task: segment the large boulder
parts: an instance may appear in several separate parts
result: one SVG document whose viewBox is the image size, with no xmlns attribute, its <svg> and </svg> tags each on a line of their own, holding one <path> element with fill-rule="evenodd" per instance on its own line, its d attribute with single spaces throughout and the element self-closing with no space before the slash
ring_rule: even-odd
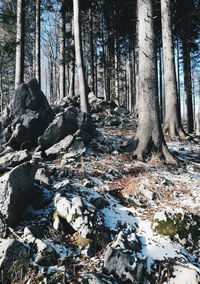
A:
<svg viewBox="0 0 200 284">
<path fill-rule="evenodd" d="M 36 194 L 33 188 L 34 179 L 37 168 L 36 162 L 27 162 L 23 164 L 16 167 L 9 172 L 0 177 L 0 210 L 1 214 L 6 221 L 9 226 L 14 226 L 19 222 L 22 215 L 27 207 L 33 200 Z"/>
<path fill-rule="evenodd" d="M 0 122 L 0 131 L 1 129 L 0 142 L 1 144 L 7 142 L 13 149 L 18 150 L 24 148 L 30 148 L 34 147 L 37 143 L 37 138 L 42 134 L 49 124 L 53 121 L 55 114 L 52 109 L 49 105 L 47 100 L 45 96 L 41 90 L 38 83 L 36 79 L 34 79 L 29 82 L 21 84 L 16 91 L 14 96 L 10 104 L 9 109 L 3 115 Z"/>
<path fill-rule="evenodd" d="M 38 141 L 41 146 L 43 150 L 46 150 L 66 137 L 66 136 L 75 134 L 83 139 L 84 143 L 87 144 L 90 142 L 91 138 L 95 136 L 96 135 L 96 131 L 90 115 L 86 113 L 78 113 L 77 109 L 74 107 L 68 107 L 64 112 L 57 115 L 53 121 L 46 130 L 39 138 Z"/>
<path fill-rule="evenodd" d="M 78 113 L 75 107 L 69 107 L 62 113 L 57 115 L 53 121 L 46 130 L 43 134 L 43 135 L 39 137 L 39 143 L 43 149 L 47 149 L 49 148 L 60 141 L 65 137 L 68 135 L 73 134 L 78 130 L 78 126 L 76 122 L 76 120 Z"/>
<path fill-rule="evenodd" d="M 9 167 L 14 167 L 27 161 L 31 159 L 31 154 L 26 150 L 23 150 L 19 151 L 14 151 L 0 155 L 0 166 Z"/>
</svg>

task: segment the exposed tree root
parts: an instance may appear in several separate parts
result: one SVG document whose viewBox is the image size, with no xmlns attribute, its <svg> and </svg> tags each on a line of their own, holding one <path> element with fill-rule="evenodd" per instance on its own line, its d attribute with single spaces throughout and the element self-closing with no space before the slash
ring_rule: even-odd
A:
<svg viewBox="0 0 200 284">
<path fill-rule="evenodd" d="M 178 165 L 179 164 L 179 160 L 172 154 L 171 154 L 166 145 L 165 142 L 161 142 L 159 141 L 156 143 L 151 139 L 146 140 L 145 143 L 142 143 L 142 141 L 139 141 L 136 148 L 133 153 L 134 158 L 140 160 L 144 161 L 148 160 L 153 161 L 159 163 L 165 163 L 169 164 Z"/>
<path fill-rule="evenodd" d="M 177 137 L 184 140 L 185 139 L 189 137 L 189 136 L 184 130 L 182 127 L 183 126 L 179 126 L 175 124 L 169 123 L 165 123 L 163 128 L 163 132 L 166 134 L 167 134 L 172 138 Z"/>
</svg>

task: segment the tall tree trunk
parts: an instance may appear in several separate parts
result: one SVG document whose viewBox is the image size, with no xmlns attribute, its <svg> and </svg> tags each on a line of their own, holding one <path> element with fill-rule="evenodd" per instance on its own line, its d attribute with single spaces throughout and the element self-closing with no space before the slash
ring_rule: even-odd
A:
<svg viewBox="0 0 200 284">
<path fill-rule="evenodd" d="M 64 0 L 63 0 L 61 10 L 61 21 L 60 44 L 60 58 L 59 71 L 60 75 L 59 80 L 59 85 L 60 95 L 59 99 L 61 100 L 65 97 L 66 91 L 66 70 L 65 49 L 65 45 L 66 39 L 65 41 L 66 25 L 66 11 L 65 4 Z"/>
<path fill-rule="evenodd" d="M 36 22 L 35 39 L 35 76 L 38 82 L 40 87 L 41 87 L 41 63 L 40 40 L 41 36 L 40 38 L 41 27 L 40 29 L 41 24 L 40 15 L 41 8 L 40 5 L 41 5 L 40 0 L 36 0 Z"/>
<path fill-rule="evenodd" d="M 165 107 L 164 128 L 164 132 L 168 133 L 172 137 L 178 136 L 180 137 L 184 137 L 187 135 L 183 129 L 181 122 L 180 110 L 180 106 L 178 100 L 178 95 L 176 77 L 175 67 L 174 52 L 173 43 L 172 30 L 171 17 L 170 4 L 170 0 L 161 0 L 161 10 L 162 32 L 163 51 L 164 61 L 164 72 L 165 94 Z"/>
<path fill-rule="evenodd" d="M 181 95 L 180 88 L 180 62 L 179 58 L 180 54 L 179 47 L 179 42 L 177 39 L 177 47 L 176 45 L 177 53 L 177 83 L 178 95 L 178 99 L 180 107 L 180 115 L 181 113 L 181 98 L 180 93 Z"/>
<path fill-rule="evenodd" d="M 93 13 L 92 6 L 89 11 L 90 11 L 90 40 L 91 56 L 91 84 L 92 88 L 91 88 L 93 93 L 95 93 L 95 81 L 94 64 L 94 44 L 93 27 Z"/>
<path fill-rule="evenodd" d="M 188 133 L 192 133 L 194 130 L 193 110 L 193 106 L 192 89 L 191 69 L 190 50 L 190 49 L 188 44 L 184 39 L 182 42 L 183 54 L 183 58 L 184 76 L 184 89 L 186 100 L 187 118 L 187 129 Z"/>
<path fill-rule="evenodd" d="M 162 73 L 163 75 L 162 68 L 162 50 L 160 46 L 159 51 L 159 99 L 160 111 L 160 115 L 161 125 L 163 122 L 164 111 L 163 102 L 164 101 L 163 94 L 163 78 Z"/>
<path fill-rule="evenodd" d="M 115 100 L 116 104 L 120 105 L 119 99 L 120 101 L 119 94 L 119 61 L 118 48 L 117 39 L 117 35 L 115 35 L 114 52 L 115 52 L 114 55 L 114 64 L 115 68 L 114 72 L 115 70 L 114 86 Z"/>
<path fill-rule="evenodd" d="M 75 59 L 74 56 L 71 63 L 70 72 L 70 79 L 69 90 L 68 97 L 73 98 L 75 94 Z"/>
<path fill-rule="evenodd" d="M 15 76 L 15 89 L 17 89 L 20 84 L 24 81 L 24 32 L 25 34 L 24 27 L 24 8 L 25 10 L 24 0 L 17 0 L 17 20 L 16 39 L 16 57 Z"/>
<path fill-rule="evenodd" d="M 79 86 L 80 97 L 81 109 L 82 112 L 88 112 L 88 98 L 86 82 L 84 66 L 83 58 L 82 43 L 81 38 L 80 21 L 79 0 L 73 0 L 74 21 L 74 31 L 75 49 L 75 53 L 77 69 L 78 74 Z"/>
<path fill-rule="evenodd" d="M 161 128 L 159 116 L 158 105 L 157 71 L 156 62 L 155 37 L 154 30 L 154 25 L 153 0 L 138 0 L 138 49 L 139 77 L 138 81 L 139 87 L 138 92 L 138 128 L 136 136 L 136 141 L 137 145 L 133 155 L 140 159 L 144 159 L 148 157 L 156 158 L 156 159 L 174 163 L 175 161 L 174 157 L 169 152 L 164 139 Z"/>
</svg>

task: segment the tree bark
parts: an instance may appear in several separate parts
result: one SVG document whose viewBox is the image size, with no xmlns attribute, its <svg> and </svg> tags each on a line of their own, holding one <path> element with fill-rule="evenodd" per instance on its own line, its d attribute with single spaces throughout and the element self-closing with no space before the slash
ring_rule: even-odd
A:
<svg viewBox="0 0 200 284">
<path fill-rule="evenodd" d="M 37 80 L 40 87 L 41 87 L 41 60 L 40 43 L 40 34 L 41 30 L 40 25 L 41 27 L 40 14 L 41 7 L 39 6 L 41 5 L 40 0 L 36 0 L 36 22 L 35 39 L 35 76 Z"/>
<path fill-rule="evenodd" d="M 15 76 L 15 88 L 16 90 L 19 86 L 24 80 L 24 8 L 25 10 L 24 0 L 18 0 L 17 3 L 17 19 L 16 38 L 16 57 Z"/>
<path fill-rule="evenodd" d="M 61 29 L 60 36 L 60 58 L 59 71 L 60 75 L 59 80 L 60 100 L 61 100 L 65 97 L 66 91 L 66 71 L 65 64 L 66 66 L 65 53 L 65 41 L 66 43 L 65 36 L 66 30 L 65 26 L 66 22 L 66 13 L 65 4 L 63 0 L 61 10 L 61 18 L 60 31 Z"/>
<path fill-rule="evenodd" d="M 155 43 L 154 25 L 153 0 L 138 0 L 138 51 L 139 75 L 138 82 L 139 86 L 138 93 L 138 127 L 136 137 L 137 146 L 134 152 L 134 156 L 142 160 L 150 157 L 160 161 L 160 160 L 172 163 L 176 162 L 175 158 L 169 152 L 163 137 L 159 118 L 158 103 L 157 73 Z"/>
<path fill-rule="evenodd" d="M 191 69 L 190 54 L 190 49 L 187 42 L 186 43 L 184 39 L 182 43 L 183 53 L 183 58 L 184 76 L 184 90 L 186 99 L 187 117 L 187 129 L 188 133 L 192 133 L 194 130 L 193 110 L 193 106 L 192 89 Z"/>
<path fill-rule="evenodd" d="M 79 0 L 73 0 L 74 21 L 74 31 L 75 49 L 75 53 L 77 69 L 78 74 L 79 88 L 80 95 L 81 111 L 87 113 L 88 111 L 88 98 L 86 82 L 84 66 L 83 58 L 82 43 L 81 38 L 80 21 Z"/>
<path fill-rule="evenodd" d="M 90 40 L 91 56 L 91 84 L 93 93 L 95 93 L 95 81 L 94 64 L 94 44 L 93 27 L 93 13 L 92 6 L 89 11 L 90 13 Z"/>
<path fill-rule="evenodd" d="M 199 102 L 198 113 L 196 115 L 196 135 L 200 136 L 200 104 Z"/>
<path fill-rule="evenodd" d="M 164 72 L 165 94 L 165 107 L 164 128 L 164 132 L 169 134 L 170 137 L 178 136 L 183 138 L 187 136 L 183 128 L 181 122 L 180 110 L 180 106 L 178 100 L 178 96 L 176 76 L 175 69 L 174 50 L 173 45 L 172 28 L 171 19 L 170 4 L 170 0 L 161 0 L 161 10 L 162 32 L 163 51 L 164 61 Z"/>
</svg>

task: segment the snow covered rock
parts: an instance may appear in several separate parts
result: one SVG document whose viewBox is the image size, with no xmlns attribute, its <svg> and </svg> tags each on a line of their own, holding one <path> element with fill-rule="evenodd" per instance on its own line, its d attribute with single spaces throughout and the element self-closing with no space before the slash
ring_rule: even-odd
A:
<svg viewBox="0 0 200 284">
<path fill-rule="evenodd" d="M 35 194 L 33 187 L 34 179 L 37 168 L 36 162 L 27 162 L 14 168 L 9 172 L 0 177 L 0 211 L 2 215 L 3 215 L 9 226 L 15 225 L 20 219 L 23 213 L 26 208 L 34 198 Z"/>
<path fill-rule="evenodd" d="M 50 178 L 50 174 L 48 172 L 46 168 L 42 167 L 43 168 L 39 168 L 36 173 L 35 178 L 35 182 L 43 186 L 48 188 L 49 187 L 50 187 L 52 182 Z"/>
<path fill-rule="evenodd" d="M 78 196 L 76 196 L 70 199 L 69 198 L 63 197 L 59 194 L 57 194 L 54 199 L 54 203 L 57 211 L 57 215 L 65 219 L 72 227 L 76 231 L 80 234 L 82 238 L 90 239 L 100 246 L 103 242 L 108 242 L 110 236 L 109 235 L 104 225 L 103 221 L 103 217 L 100 211 L 96 210 L 96 208 L 91 204 L 85 204 L 82 198 Z M 58 222 L 54 220 L 54 228 L 57 229 L 58 227 Z"/>
<path fill-rule="evenodd" d="M 115 249 L 109 246 L 106 251 L 104 258 L 104 268 L 105 272 L 109 275 L 113 274 L 113 275 L 118 277 L 122 282 L 127 281 L 132 281 L 129 283 L 141 283 L 141 280 L 144 280 L 144 265 L 142 261 L 138 261 L 138 260 L 134 255 L 129 252 L 124 252 L 123 250 L 119 249 Z"/>
<path fill-rule="evenodd" d="M 114 112 L 118 115 L 126 115 L 130 113 L 130 111 L 124 108 L 120 107 L 116 107 L 114 110 Z"/>
<path fill-rule="evenodd" d="M 103 278 L 94 273 L 89 273 L 84 276 L 84 281 L 87 281 L 88 284 L 106 284 L 113 283 L 109 281 L 108 283 L 107 279 L 105 280 L 101 279 Z"/>
<path fill-rule="evenodd" d="M 16 151 L 8 153 L 7 153 L 4 155 L 0 156 L 0 166 L 14 167 L 27 161 L 31 159 L 31 154 L 26 150 L 22 150 L 20 151 Z"/>
<path fill-rule="evenodd" d="M 200 270 L 198 273 L 197 270 L 193 268 L 195 267 L 191 267 L 180 265 L 176 265 L 175 267 L 174 265 L 173 277 L 171 278 L 170 279 L 168 283 L 171 284 L 196 284 L 200 283 Z"/>
<path fill-rule="evenodd" d="M 36 245 L 36 253 L 34 253 L 34 261 L 38 264 L 44 266 L 51 266 L 56 264 L 59 256 L 53 247 L 52 247 L 46 243 L 41 239 L 42 237 L 41 233 L 36 229 L 38 228 L 30 227 L 26 227 L 24 230 L 24 239 L 27 243 Z"/>
</svg>

